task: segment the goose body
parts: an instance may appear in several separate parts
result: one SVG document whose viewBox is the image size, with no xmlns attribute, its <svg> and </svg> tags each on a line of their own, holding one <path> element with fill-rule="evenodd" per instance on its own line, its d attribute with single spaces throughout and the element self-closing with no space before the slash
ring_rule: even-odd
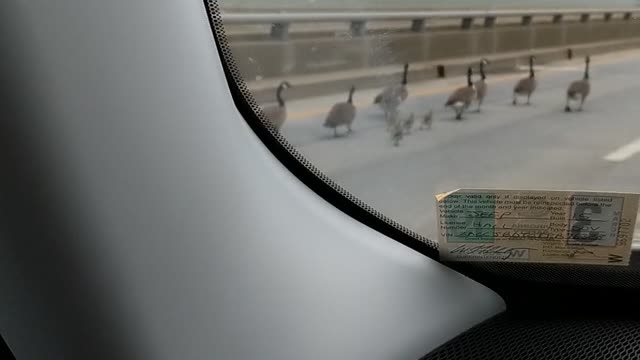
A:
<svg viewBox="0 0 640 360">
<path fill-rule="evenodd" d="M 409 133 L 415 121 L 415 117 L 414 113 L 407 113 L 396 109 L 391 112 L 389 116 L 389 127 L 388 129 L 391 135 L 392 143 L 393 141 L 394 146 L 399 146 L 400 141 L 404 138 L 405 135 Z"/>
<path fill-rule="evenodd" d="M 433 118 L 433 110 L 430 110 L 423 118 L 419 129 L 422 130 L 425 128 L 428 130 L 430 130 L 432 126 Z"/>
<path fill-rule="evenodd" d="M 288 82 L 284 81 L 278 87 L 276 92 L 277 104 L 263 107 L 262 110 L 264 114 L 271 124 L 275 129 L 280 130 L 287 118 L 287 113 L 286 104 L 282 96 L 283 90 L 292 86 Z"/>
<path fill-rule="evenodd" d="M 346 102 L 337 103 L 332 107 L 327 116 L 323 127 L 334 128 L 334 136 L 338 136 L 337 129 L 340 126 L 346 126 L 349 133 L 352 132 L 352 124 L 356 115 L 356 108 L 353 102 L 353 95 L 355 91 L 355 86 L 352 86 L 350 90 L 348 98 Z"/>
<path fill-rule="evenodd" d="M 286 120 L 287 116 L 287 111 L 286 106 L 272 105 L 273 106 L 264 107 L 263 112 L 272 125 L 275 129 L 280 130 Z"/>
<path fill-rule="evenodd" d="M 590 58 L 588 55 L 585 59 L 585 71 L 583 79 L 572 82 L 569 86 L 567 90 L 567 95 L 565 111 L 570 112 L 572 111 L 570 104 L 570 100 L 580 100 L 578 111 L 582 110 L 584 103 L 588 95 L 590 94 L 591 88 L 589 77 L 589 72 Z"/>
<path fill-rule="evenodd" d="M 529 76 L 518 81 L 514 88 L 513 99 L 513 105 L 517 105 L 517 96 L 527 96 L 527 105 L 529 105 L 531 96 L 537 87 L 537 82 L 533 65 L 536 57 L 532 56 L 529 59 L 529 66 L 530 70 L 529 72 Z"/>
<path fill-rule="evenodd" d="M 409 65 L 407 62 L 404 66 L 403 78 L 401 84 L 389 86 L 383 89 L 374 99 L 374 103 L 381 107 L 387 117 L 404 101 L 408 98 L 408 90 L 407 86 L 408 80 L 408 71 Z"/>
<path fill-rule="evenodd" d="M 470 66 L 467 71 L 467 86 L 461 87 L 455 90 L 449 97 L 445 105 L 446 107 L 450 107 L 454 109 L 456 113 L 456 119 L 461 121 L 463 112 L 467 109 L 476 97 L 477 92 L 471 78 L 472 76 L 472 69 Z"/>
</svg>

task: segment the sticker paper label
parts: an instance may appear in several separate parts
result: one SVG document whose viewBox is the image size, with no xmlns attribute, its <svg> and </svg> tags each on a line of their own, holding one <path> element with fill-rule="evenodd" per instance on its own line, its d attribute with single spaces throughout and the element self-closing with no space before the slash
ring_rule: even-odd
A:
<svg viewBox="0 0 640 360">
<path fill-rule="evenodd" d="M 631 247 L 638 209 L 639 194 L 625 193 L 576 192 L 564 191 L 480 190 L 462 189 L 436 196 L 438 218 L 440 255 L 443 260 L 454 261 L 478 261 L 591 264 L 608 265 L 628 265 L 631 252 Z"/>
</svg>

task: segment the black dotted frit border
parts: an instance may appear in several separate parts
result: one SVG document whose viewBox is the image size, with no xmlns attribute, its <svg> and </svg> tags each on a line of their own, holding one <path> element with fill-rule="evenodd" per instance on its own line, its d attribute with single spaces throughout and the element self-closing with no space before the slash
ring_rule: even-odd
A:
<svg viewBox="0 0 640 360">
<path fill-rule="evenodd" d="M 271 126 L 248 88 L 235 63 L 232 51 L 227 40 L 219 6 L 218 0 L 204 0 L 217 48 L 220 53 L 228 83 L 236 106 L 251 127 L 270 150 L 291 172 L 314 191 L 343 212 L 401 243 L 434 259 L 438 259 L 438 250 L 437 243 L 411 230 L 379 212 L 350 193 L 320 171 L 290 144 L 279 132 Z"/>
</svg>

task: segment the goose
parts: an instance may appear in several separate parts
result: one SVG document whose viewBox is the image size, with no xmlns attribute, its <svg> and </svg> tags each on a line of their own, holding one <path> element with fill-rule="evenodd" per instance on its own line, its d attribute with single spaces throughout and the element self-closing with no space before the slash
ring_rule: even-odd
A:
<svg viewBox="0 0 640 360">
<path fill-rule="evenodd" d="M 489 64 L 488 60 L 483 58 L 480 63 L 479 71 L 481 78 L 475 84 L 477 94 L 476 99 L 477 97 L 478 105 L 477 112 L 480 112 L 483 101 L 487 93 L 488 87 L 486 83 L 486 75 L 484 69 L 485 65 Z"/>
<path fill-rule="evenodd" d="M 280 130 L 286 120 L 287 116 L 286 104 L 282 97 L 282 93 L 284 89 L 292 87 L 287 81 L 281 82 L 276 91 L 276 96 L 278 104 L 263 107 L 262 111 L 266 117 L 271 123 L 276 130 Z"/>
<path fill-rule="evenodd" d="M 356 89 L 353 85 L 349 92 L 348 98 L 346 102 L 337 103 L 333 105 L 326 118 L 324 125 L 325 127 L 334 129 L 334 136 L 338 137 L 337 127 L 342 126 L 346 126 L 349 134 L 353 131 L 351 127 L 356 115 L 356 108 L 353 102 L 353 95 Z"/>
<path fill-rule="evenodd" d="M 457 89 L 451 94 L 446 103 L 444 107 L 451 107 L 456 111 L 456 120 L 462 120 L 462 115 L 464 111 L 468 108 L 476 96 L 476 90 L 474 85 L 472 81 L 472 76 L 473 72 L 470 66 L 467 71 L 467 86 L 461 87 Z"/>
<path fill-rule="evenodd" d="M 386 117 L 388 118 L 392 111 L 396 109 L 401 103 L 407 99 L 408 95 L 408 90 L 407 86 L 408 80 L 408 74 L 409 64 L 405 62 L 404 67 L 403 78 L 401 84 L 389 86 L 382 90 L 374 99 L 374 103 L 380 106 L 384 112 Z"/>
<path fill-rule="evenodd" d="M 432 126 L 433 116 L 433 110 L 430 110 L 423 118 L 419 128 L 419 130 L 423 130 L 425 128 L 428 130 L 430 130 Z"/>
<path fill-rule="evenodd" d="M 582 111 L 583 105 L 586 99 L 590 92 L 589 70 L 590 60 L 590 56 L 585 57 L 585 70 L 583 79 L 572 82 L 569 87 L 567 91 L 567 95 L 565 111 L 567 112 L 571 112 L 570 101 L 580 99 L 580 103 L 578 111 Z"/>
<path fill-rule="evenodd" d="M 527 96 L 527 105 L 530 105 L 530 99 L 532 94 L 536 89 L 537 85 L 537 81 L 535 77 L 534 66 L 533 68 L 535 56 L 530 56 L 529 61 L 529 66 L 530 72 L 529 76 L 518 81 L 518 82 L 514 88 L 513 99 L 513 105 L 517 105 L 517 96 Z"/>
<path fill-rule="evenodd" d="M 394 146 L 399 146 L 400 141 L 403 139 L 408 130 L 412 127 L 415 120 L 415 116 L 413 112 L 411 113 L 407 113 L 396 109 L 392 110 L 389 116 L 390 125 L 389 129 Z"/>
</svg>

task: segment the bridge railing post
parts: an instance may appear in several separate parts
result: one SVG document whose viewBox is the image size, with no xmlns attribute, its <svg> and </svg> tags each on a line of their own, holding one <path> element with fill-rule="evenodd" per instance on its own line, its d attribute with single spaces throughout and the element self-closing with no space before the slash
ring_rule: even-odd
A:
<svg viewBox="0 0 640 360">
<path fill-rule="evenodd" d="M 425 30 L 426 20 L 427 19 L 422 18 L 420 19 L 414 19 L 412 20 L 411 29 L 414 32 L 422 32 Z"/>
<path fill-rule="evenodd" d="M 496 18 L 495 16 L 489 16 L 484 18 L 484 27 L 487 28 L 492 28 L 495 26 Z"/>
<path fill-rule="evenodd" d="M 366 35 L 367 31 L 366 26 L 366 21 L 364 20 L 352 20 L 350 24 L 350 31 L 352 36 L 357 37 L 361 37 L 365 35 Z"/>
<path fill-rule="evenodd" d="M 471 28 L 473 24 L 474 20 L 474 18 L 472 17 L 464 17 L 463 19 L 462 17 L 461 28 L 467 30 Z"/>
<path fill-rule="evenodd" d="M 283 23 L 273 23 L 271 26 L 271 30 L 270 34 L 271 38 L 279 40 L 288 40 L 289 36 L 289 29 L 290 25 L 291 24 L 282 22 Z"/>
</svg>

